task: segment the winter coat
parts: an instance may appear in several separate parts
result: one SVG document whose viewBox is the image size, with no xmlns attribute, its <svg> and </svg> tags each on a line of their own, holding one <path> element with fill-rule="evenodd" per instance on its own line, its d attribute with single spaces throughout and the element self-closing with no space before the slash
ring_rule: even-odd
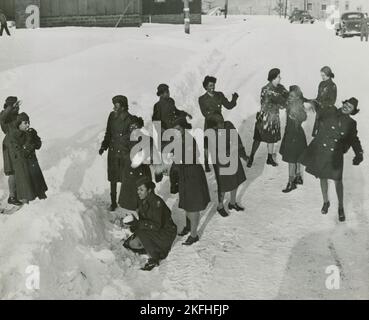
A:
<svg viewBox="0 0 369 320">
<path fill-rule="evenodd" d="M 183 209 L 188 212 L 196 212 L 205 210 L 210 202 L 210 196 L 205 173 L 202 165 L 195 162 L 199 159 L 199 150 L 195 140 L 189 133 L 185 133 L 187 138 L 183 138 L 182 150 L 182 163 L 180 164 L 176 163 L 172 165 L 171 172 L 171 177 L 175 176 L 178 180 L 179 200 L 179 208 Z M 193 164 L 185 164 L 186 160 L 185 155 L 190 152 L 193 152 L 193 158 L 192 160 Z M 189 141 L 193 140 L 193 145 L 191 149 L 185 143 L 185 139 Z M 192 151 L 196 149 L 196 153 Z"/>
<path fill-rule="evenodd" d="M 136 168 L 131 168 L 131 162 L 130 157 L 126 162 L 126 164 L 123 169 L 122 183 L 119 198 L 119 205 L 123 208 L 129 210 L 136 210 L 138 207 L 139 201 L 137 193 L 137 189 L 136 184 L 137 180 L 146 176 L 151 180 L 152 176 L 149 164 L 142 164 Z M 149 153 L 152 160 L 152 155 L 153 141 L 151 137 L 150 142 L 150 149 Z M 139 142 L 133 141 L 129 143 L 130 151 Z"/>
<path fill-rule="evenodd" d="M 150 257 L 157 260 L 165 259 L 168 255 L 177 234 L 177 228 L 172 219 L 170 210 L 163 200 L 152 191 L 145 200 L 139 200 L 138 214 L 139 218 L 135 235 L 139 238 Z"/>
<path fill-rule="evenodd" d="M 299 158 L 306 148 L 307 144 L 306 136 L 303 128 L 302 127 L 302 123 L 307 120 L 307 115 L 304 109 L 303 98 L 298 98 L 294 99 L 288 99 L 287 108 L 286 106 L 287 119 L 285 131 L 282 141 L 280 149 L 280 153 L 282 156 L 282 160 L 288 163 L 297 163 Z"/>
<path fill-rule="evenodd" d="M 7 23 L 7 19 L 4 13 L 0 12 L 0 24 L 6 24 Z"/>
<path fill-rule="evenodd" d="M 341 180 L 342 178 L 344 159 L 344 154 L 352 147 L 356 155 L 362 153 L 362 147 L 359 139 L 357 135 L 357 126 L 356 121 L 349 116 L 344 114 L 335 107 L 327 108 L 321 110 L 319 116 L 319 130 L 316 136 L 302 155 L 299 162 L 306 166 L 306 171 L 318 178 L 324 179 Z"/>
<path fill-rule="evenodd" d="M 15 173 L 15 178 L 17 189 L 17 199 L 22 200 L 31 201 L 37 198 L 42 199 L 46 198 L 46 192 L 48 189 L 38 162 L 35 151 L 40 149 L 42 144 L 41 140 L 34 129 L 29 129 L 26 133 L 18 129 L 14 129 L 9 134 L 10 151 Z"/>
<path fill-rule="evenodd" d="M 7 108 L 0 112 L 0 122 L 1 128 L 5 135 L 2 146 L 3 156 L 4 173 L 8 176 L 10 175 L 14 175 L 14 170 L 12 160 L 10 154 L 9 135 L 10 131 L 17 129 L 15 124 L 17 118 L 17 114 L 14 114 L 11 107 L 7 107 Z"/>
<path fill-rule="evenodd" d="M 368 27 L 369 22 L 369 18 L 363 18 L 361 21 L 360 30 L 361 28 L 361 33 L 364 34 L 368 34 L 369 30 L 369 25 Z"/>
<path fill-rule="evenodd" d="M 281 134 L 279 110 L 285 108 L 288 96 L 288 92 L 283 85 L 279 84 L 276 88 L 270 81 L 267 85 L 262 88 L 261 95 L 261 111 L 257 114 L 254 135 L 254 140 L 260 141 L 268 143 L 275 143 L 281 140 Z"/>
<path fill-rule="evenodd" d="M 152 121 L 160 121 L 161 123 L 162 130 L 166 130 L 172 128 L 172 124 L 174 119 L 178 117 L 185 117 L 187 116 L 187 112 L 180 110 L 175 106 L 175 102 L 172 98 L 168 98 L 168 99 L 160 97 L 160 100 L 154 105 L 154 109 L 152 119 Z"/>
<path fill-rule="evenodd" d="M 318 95 L 315 101 L 318 103 L 317 108 L 321 109 L 324 108 L 331 107 L 335 106 L 337 98 L 337 87 L 336 85 L 330 77 L 328 80 L 322 81 L 319 85 L 318 91 Z M 317 112 L 313 130 L 313 137 L 316 136 L 319 129 L 319 112 Z"/>
<path fill-rule="evenodd" d="M 222 106 L 229 110 L 233 109 L 236 105 L 236 99 L 233 99 L 230 101 L 226 98 L 222 92 L 214 92 L 214 96 L 213 97 L 206 93 L 199 98 L 199 101 L 200 109 L 202 113 L 205 118 L 204 130 L 208 129 L 208 124 L 207 124 L 209 117 L 210 116 L 214 114 L 222 114 Z"/>
<path fill-rule="evenodd" d="M 107 126 L 104 139 L 100 147 L 104 150 L 108 150 L 108 180 L 112 182 L 122 182 L 122 177 L 123 171 L 125 164 L 129 159 L 129 148 L 130 132 L 129 128 L 132 123 L 132 116 L 129 112 L 124 112 L 116 116 L 114 112 L 111 112 L 108 119 Z"/>
<path fill-rule="evenodd" d="M 212 152 L 216 151 L 216 155 L 212 154 L 212 159 L 216 159 L 214 165 L 214 169 L 217 182 L 218 186 L 218 193 L 227 192 L 233 191 L 239 187 L 246 179 L 245 173 L 240 157 L 242 155 L 246 155 L 241 139 L 238 134 L 238 143 L 235 145 L 231 145 L 230 136 L 230 130 L 236 130 L 234 126 L 231 122 L 227 121 L 224 124 L 226 139 L 225 152 L 227 157 L 230 157 L 230 155 L 238 155 L 233 161 L 237 161 L 237 169 L 235 173 L 230 175 L 225 175 L 220 173 L 220 169 L 229 167 L 230 164 L 225 164 L 220 161 L 219 156 L 219 143 L 220 135 L 223 134 L 221 131 L 217 131 L 216 144 L 215 148 L 210 148 Z"/>
</svg>

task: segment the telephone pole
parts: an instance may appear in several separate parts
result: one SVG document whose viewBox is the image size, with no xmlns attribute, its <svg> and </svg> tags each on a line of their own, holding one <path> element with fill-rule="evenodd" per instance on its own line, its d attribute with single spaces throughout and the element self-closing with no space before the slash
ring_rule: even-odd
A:
<svg viewBox="0 0 369 320">
<path fill-rule="evenodd" d="M 184 0 L 184 20 L 185 32 L 186 34 L 190 34 L 190 15 L 189 0 Z"/>
<path fill-rule="evenodd" d="M 225 3 L 224 14 L 226 20 L 228 13 L 228 0 L 225 0 Z"/>
</svg>

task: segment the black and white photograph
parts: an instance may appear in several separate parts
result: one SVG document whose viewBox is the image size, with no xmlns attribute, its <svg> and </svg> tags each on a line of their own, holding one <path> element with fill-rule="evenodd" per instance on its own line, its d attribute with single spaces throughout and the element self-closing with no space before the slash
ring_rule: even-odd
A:
<svg viewBox="0 0 369 320">
<path fill-rule="evenodd" d="M 140 301 L 143 307 L 135 310 L 136 315 L 179 318 L 179 313 L 221 319 L 231 312 L 231 301 L 254 300 L 369 300 L 369 164 L 365 153 L 369 148 L 369 41 L 369 0 L 0 0 L 0 154 L 0 300 L 109 300 Z M 149 304 L 153 302 L 182 301 L 182 309 L 158 308 Z M 208 305 L 195 306 L 194 301 L 208 301 Z M 192 302 L 187 312 L 183 305 Z"/>
</svg>

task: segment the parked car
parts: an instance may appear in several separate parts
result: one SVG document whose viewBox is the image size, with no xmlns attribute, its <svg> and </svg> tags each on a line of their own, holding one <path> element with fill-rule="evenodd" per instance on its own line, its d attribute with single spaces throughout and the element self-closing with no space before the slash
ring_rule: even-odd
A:
<svg viewBox="0 0 369 320">
<path fill-rule="evenodd" d="M 339 21 L 336 25 L 335 28 L 337 37 L 338 36 L 345 37 L 349 36 L 360 35 L 361 31 L 361 21 L 365 15 L 361 12 L 348 12 L 343 14 L 342 14 Z"/>
<path fill-rule="evenodd" d="M 310 15 L 310 13 L 306 11 L 300 10 L 295 10 L 291 15 L 289 19 L 290 21 L 290 23 L 298 22 L 302 24 L 305 23 L 309 23 L 313 24 L 314 23 L 316 19 Z"/>
</svg>

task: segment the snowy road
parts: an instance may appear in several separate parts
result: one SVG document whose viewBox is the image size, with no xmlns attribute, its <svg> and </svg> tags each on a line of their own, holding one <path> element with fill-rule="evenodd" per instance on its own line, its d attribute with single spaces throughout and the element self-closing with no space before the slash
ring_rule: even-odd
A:
<svg viewBox="0 0 369 320">
<path fill-rule="evenodd" d="M 336 75 L 339 102 L 354 95 L 359 99 L 362 111 L 357 117 L 359 133 L 365 150 L 369 150 L 368 125 L 369 118 L 367 84 L 369 47 L 360 43 L 358 38 L 342 39 L 337 37 L 321 23 L 313 25 L 294 25 L 275 17 L 231 17 L 227 20 L 217 17 L 205 17 L 203 26 L 193 26 L 191 36 L 184 36 L 182 26 L 144 25 L 141 29 L 96 29 L 66 28 L 17 31 L 16 36 L 3 41 L 8 57 L 0 56 L 0 100 L 15 94 L 24 100 L 23 109 L 31 114 L 31 122 L 43 137 L 44 146 L 38 155 L 50 189 L 47 202 L 36 202 L 12 216 L 0 216 L 0 298 L 176 299 L 369 299 L 369 208 L 368 161 L 356 168 L 351 165 L 353 153 L 349 152 L 345 159 L 345 195 L 347 223 L 338 224 L 335 196 L 332 189 L 333 204 L 329 214 L 323 217 L 320 213 L 322 203 L 318 180 L 305 175 L 305 185 L 287 196 L 281 192 L 287 181 L 287 166 L 281 162 L 278 168 L 265 167 L 266 153 L 265 146 L 261 147 L 252 169 L 246 169 L 248 180 L 240 190 L 240 199 L 247 209 L 245 213 L 233 213 L 226 220 L 215 213 L 215 204 L 202 214 L 200 242 L 192 247 L 183 247 L 179 238 L 169 256 L 157 269 L 150 273 L 139 271 L 141 260 L 121 247 L 120 238 L 125 233 L 108 221 L 113 219 L 105 210 L 108 204 L 108 186 L 105 175 L 106 160 L 97 154 L 113 94 L 122 93 L 129 97 L 132 113 L 143 115 L 148 124 L 155 99 L 155 88 L 159 83 L 167 82 L 178 105 L 188 109 L 194 117 L 194 127 L 203 125 L 196 99 L 203 93 L 201 83 L 204 76 L 210 73 L 218 78 L 218 88 L 229 95 L 236 90 L 240 95 L 238 108 L 225 112 L 225 117 L 235 123 L 250 151 L 255 114 L 258 110 L 260 89 L 265 84 L 268 70 L 273 67 L 281 68 L 283 85 L 299 84 L 306 97 L 315 97 L 320 79 L 319 69 L 330 64 Z M 177 199 L 168 193 L 168 180 L 159 185 L 159 193 L 172 206 L 175 222 L 182 226 L 185 215 L 177 208 Z M 41 289 L 33 292 L 25 287 L 26 269 L 29 265 L 40 266 Z M 341 275 L 340 290 L 326 289 L 326 269 L 330 266 L 338 266 Z M 7 197 L 6 180 L 0 177 L 0 197 L 3 204 Z M 208 174 L 208 180 L 214 202 L 216 197 L 216 186 L 213 174 Z M 310 115 L 305 128 L 309 137 L 314 115 Z"/>
</svg>

